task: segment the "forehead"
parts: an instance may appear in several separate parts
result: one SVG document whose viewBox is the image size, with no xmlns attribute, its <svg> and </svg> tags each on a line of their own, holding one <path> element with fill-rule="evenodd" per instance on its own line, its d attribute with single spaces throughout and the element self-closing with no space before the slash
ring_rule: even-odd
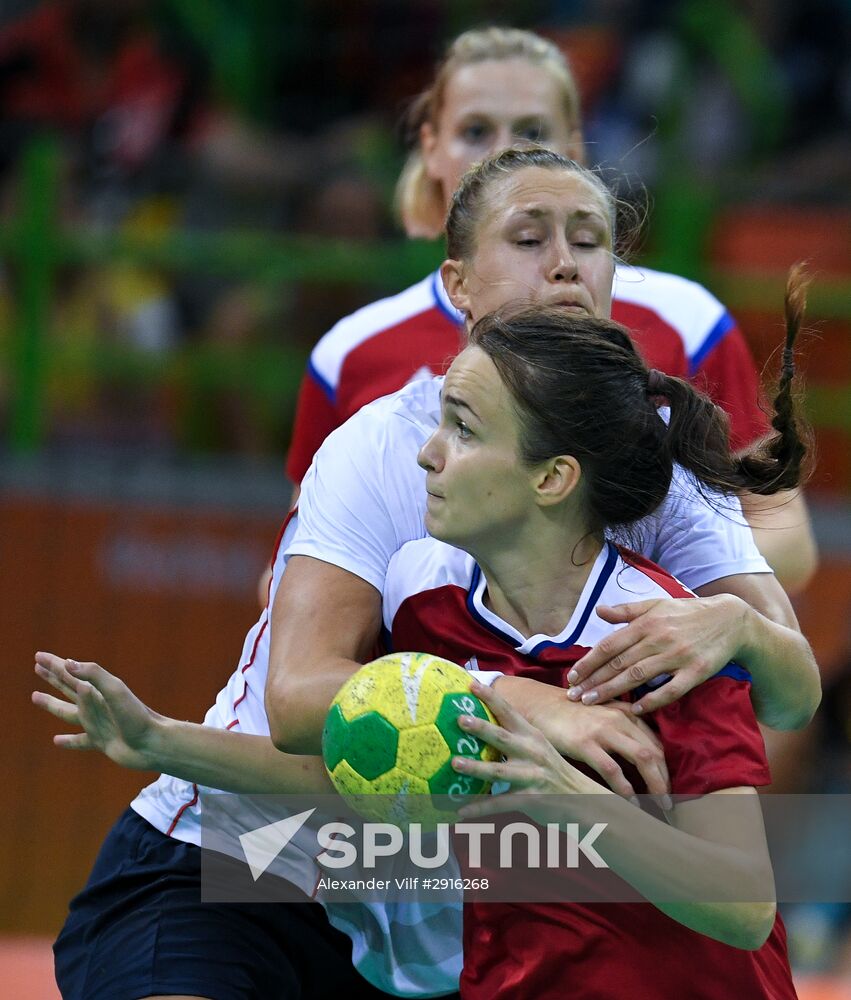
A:
<svg viewBox="0 0 851 1000">
<path fill-rule="evenodd" d="M 490 357 L 477 345 L 469 345 L 455 358 L 446 375 L 443 387 L 443 397 L 447 402 L 461 401 L 469 405 L 482 419 L 498 414 L 504 414 L 510 409 L 506 405 L 509 396 L 496 367 Z"/>
<path fill-rule="evenodd" d="M 560 217 L 581 213 L 587 213 L 603 221 L 608 232 L 610 225 L 608 206 L 603 195 L 588 179 L 578 172 L 532 166 L 522 168 L 508 175 L 496 177 L 491 183 L 485 197 L 486 210 L 482 221 L 500 223 L 515 214 L 527 211 L 537 213 L 543 212 Z"/>
<path fill-rule="evenodd" d="M 487 60 L 461 66 L 449 77 L 443 97 L 441 113 L 454 118 L 477 113 L 497 118 L 510 118 L 533 117 L 550 118 L 564 115 L 563 95 L 559 82 L 553 73 L 544 67 L 519 58 L 502 60 Z"/>
</svg>

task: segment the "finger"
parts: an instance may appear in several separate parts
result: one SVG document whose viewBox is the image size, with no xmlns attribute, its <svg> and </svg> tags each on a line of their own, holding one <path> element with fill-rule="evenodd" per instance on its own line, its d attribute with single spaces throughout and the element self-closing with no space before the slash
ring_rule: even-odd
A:
<svg viewBox="0 0 851 1000">
<path fill-rule="evenodd" d="M 526 788 L 540 782 L 540 770 L 524 761 L 486 761 L 463 757 L 456 757 L 451 760 L 453 769 L 465 775 L 490 782 L 509 782 L 514 788 Z"/>
<path fill-rule="evenodd" d="M 537 731 L 523 716 L 512 707 L 510 703 L 497 692 L 494 687 L 482 684 L 473 678 L 470 691 L 488 706 L 502 726 L 507 730 L 528 734 Z"/>
<path fill-rule="evenodd" d="M 66 667 L 73 676 L 89 684 L 105 697 L 113 696 L 126 685 L 121 681 L 98 664 L 93 662 L 80 662 L 72 660 L 66 660 Z"/>
<path fill-rule="evenodd" d="M 459 816 L 465 820 L 480 818 L 504 813 L 523 812 L 525 807 L 529 805 L 527 796 L 523 793 L 507 792 L 507 793 L 494 796 L 488 795 L 481 796 L 478 800 L 462 807 L 459 811 Z"/>
<path fill-rule="evenodd" d="M 465 731 L 474 734 L 490 746 L 507 756 L 528 759 L 534 757 L 534 752 L 527 739 L 523 734 L 513 733 L 501 726 L 475 716 L 459 716 L 458 722 L 459 727 Z"/>
<path fill-rule="evenodd" d="M 628 626 L 604 638 L 574 664 L 568 675 L 568 682 L 572 685 L 584 683 L 594 672 L 611 665 L 612 661 L 622 656 L 643 637 Z"/>
<path fill-rule="evenodd" d="M 636 729 L 631 732 L 611 731 L 607 750 L 632 764 L 638 771 L 648 790 L 653 794 L 665 794 L 669 789 L 669 780 L 667 766 L 661 746 L 655 741 L 651 741 L 640 730 Z"/>
<path fill-rule="evenodd" d="M 74 725 L 79 725 L 78 708 L 74 705 L 45 693 L 37 691 L 32 693 L 32 702 L 38 707 L 46 711 L 64 723 Z"/>
<path fill-rule="evenodd" d="M 605 621 L 612 624 L 628 623 L 633 621 L 652 609 L 661 602 L 659 598 L 642 601 L 624 603 L 612 606 L 598 605 L 595 609 L 596 614 Z"/>
<path fill-rule="evenodd" d="M 637 769 L 644 783 L 648 793 L 654 796 L 659 800 L 670 792 L 670 779 L 666 762 L 664 756 L 655 748 L 651 748 L 644 744 L 636 743 L 632 746 L 626 745 L 617 751 L 622 756 L 632 762 Z"/>
<path fill-rule="evenodd" d="M 645 695 L 630 707 L 634 715 L 645 715 L 675 702 L 697 685 L 701 680 L 700 676 L 690 670 L 682 670 L 673 676 L 671 680 Z"/>
<path fill-rule="evenodd" d="M 635 790 L 624 774 L 619 764 L 604 750 L 597 748 L 585 756 L 585 762 L 594 769 L 611 789 L 618 794 L 626 798 L 631 798 L 635 796 Z"/>
<path fill-rule="evenodd" d="M 591 688 L 588 682 L 582 685 L 583 691 L 581 698 L 583 704 L 605 703 L 621 696 L 669 672 L 671 665 L 668 657 L 662 654 L 643 657 L 636 652 L 636 659 L 615 676 L 596 687 Z"/>
<path fill-rule="evenodd" d="M 54 736 L 53 741 L 54 745 L 62 749 L 89 750 L 96 749 L 90 738 L 85 732 L 79 734 L 63 734 Z"/>
<path fill-rule="evenodd" d="M 34 670 L 37 675 L 44 681 L 67 697 L 72 702 L 76 702 L 76 687 L 80 682 L 77 682 L 62 668 L 61 672 L 48 668 L 36 663 Z"/>
</svg>

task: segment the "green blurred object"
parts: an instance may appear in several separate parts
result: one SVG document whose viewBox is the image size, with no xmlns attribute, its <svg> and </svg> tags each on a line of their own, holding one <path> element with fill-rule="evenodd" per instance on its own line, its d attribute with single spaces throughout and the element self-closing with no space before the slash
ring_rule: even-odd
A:
<svg viewBox="0 0 851 1000">
<path fill-rule="evenodd" d="M 33 451 L 41 441 L 44 408 L 43 403 L 46 365 L 44 355 L 45 336 L 48 325 L 57 252 L 55 220 L 57 197 L 58 159 L 56 142 L 47 135 L 33 140 L 24 153 L 21 175 L 21 212 L 18 226 L 9 233 L 9 241 L 17 263 L 20 292 L 20 301 L 13 334 L 13 364 L 14 378 L 11 405 L 9 438 L 13 451 Z"/>
</svg>

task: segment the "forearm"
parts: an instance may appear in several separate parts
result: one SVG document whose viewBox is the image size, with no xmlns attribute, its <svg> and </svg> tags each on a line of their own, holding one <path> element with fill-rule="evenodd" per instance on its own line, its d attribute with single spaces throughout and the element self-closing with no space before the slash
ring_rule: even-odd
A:
<svg viewBox="0 0 851 1000">
<path fill-rule="evenodd" d="M 684 926 L 735 947 L 755 949 L 764 942 L 774 922 L 773 879 L 767 857 L 760 851 L 711 841 L 662 822 L 626 801 L 597 787 L 591 795 L 571 796 L 571 819 L 579 821 L 581 829 L 599 822 L 608 826 L 593 845 L 609 867 L 659 909 Z M 674 808 L 674 824 L 678 807 Z"/>
<path fill-rule="evenodd" d="M 231 792 L 248 794 L 277 793 L 330 792 L 332 788 L 320 757 L 285 754 L 276 749 L 269 737 L 239 733 L 161 717 L 155 725 L 145 753 L 148 768 L 201 784 Z"/>
<path fill-rule="evenodd" d="M 753 679 L 751 697 L 756 715 L 760 722 L 775 729 L 798 729 L 808 724 L 819 705 L 821 698 L 821 685 L 818 667 L 808 641 L 800 632 L 771 621 L 754 609 L 744 605 L 745 609 L 741 643 L 735 658 L 750 672 Z"/>
<path fill-rule="evenodd" d="M 798 729 L 808 724 L 818 707 L 821 697 L 821 682 L 818 667 L 809 644 L 799 629 L 787 597 L 771 574 L 763 574 L 758 577 L 729 577 L 699 589 L 700 596 L 711 596 L 726 605 L 732 648 L 729 658 L 738 662 L 750 672 L 753 680 L 751 696 L 757 718 L 765 725 L 779 729 Z M 754 579 L 762 580 L 758 590 L 754 588 Z"/>
<path fill-rule="evenodd" d="M 266 701 L 273 746 L 289 755 L 317 754 L 321 752 L 321 735 L 330 705 L 340 688 L 361 665 L 363 661 L 329 656 L 311 663 L 310 671 L 302 673 L 290 672 L 267 682 Z"/>
</svg>

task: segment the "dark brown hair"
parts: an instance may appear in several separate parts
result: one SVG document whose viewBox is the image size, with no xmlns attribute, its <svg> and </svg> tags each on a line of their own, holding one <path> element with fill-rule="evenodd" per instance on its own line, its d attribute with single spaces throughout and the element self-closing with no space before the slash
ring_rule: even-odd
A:
<svg viewBox="0 0 851 1000">
<path fill-rule="evenodd" d="M 803 312 L 805 282 L 800 267 L 790 272 L 786 303 L 787 332 L 780 386 L 774 403 L 773 434 L 743 456 L 730 453 L 728 416 L 685 380 L 648 370 L 623 327 L 611 321 L 577 316 L 557 308 L 531 307 L 510 314 L 496 313 L 481 318 L 470 331 L 470 343 L 478 346 L 492 359 L 514 400 L 521 422 L 520 444 L 522 460 L 531 466 L 561 454 L 572 454 L 582 464 L 591 530 L 630 525 L 653 512 L 669 491 L 675 462 L 694 474 L 703 485 L 728 493 L 747 490 L 765 495 L 796 487 L 802 480 L 806 428 L 795 410 L 791 384 L 795 373 L 793 347 Z M 670 405 L 670 419 L 666 423 L 656 409 L 662 397 Z"/>
</svg>

